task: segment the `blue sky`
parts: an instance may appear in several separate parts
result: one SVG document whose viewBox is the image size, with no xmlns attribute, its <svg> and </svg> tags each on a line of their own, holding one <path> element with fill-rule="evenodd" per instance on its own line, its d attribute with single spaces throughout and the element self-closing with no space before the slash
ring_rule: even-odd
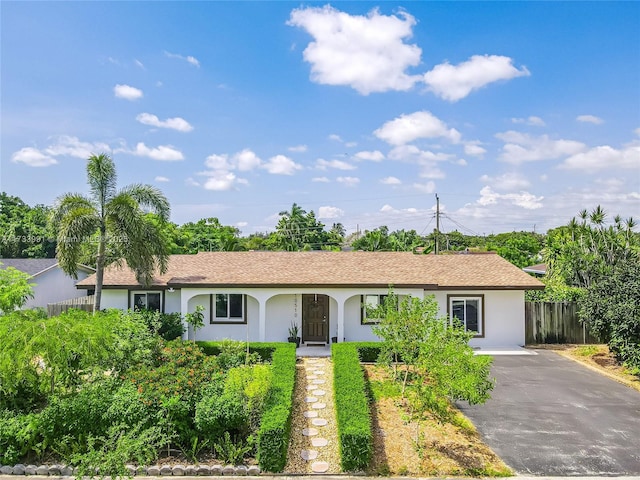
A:
<svg viewBox="0 0 640 480">
<path fill-rule="evenodd" d="M 296 202 L 329 225 L 341 221 L 348 231 L 387 225 L 390 229 L 411 228 L 425 234 L 434 228 L 435 193 L 440 196 L 443 229 L 485 234 L 516 230 L 542 231 L 565 223 L 582 209 L 602 205 L 611 213 L 639 216 L 640 205 L 640 2 L 343 2 L 331 3 L 245 2 L 1 2 L 1 189 L 30 203 L 52 204 L 58 195 L 70 191 L 86 192 L 85 161 L 90 153 L 109 152 L 117 164 L 120 184 L 147 183 L 160 187 L 172 203 L 172 220 L 181 223 L 214 216 L 246 233 L 273 230 L 279 213 Z"/>
</svg>

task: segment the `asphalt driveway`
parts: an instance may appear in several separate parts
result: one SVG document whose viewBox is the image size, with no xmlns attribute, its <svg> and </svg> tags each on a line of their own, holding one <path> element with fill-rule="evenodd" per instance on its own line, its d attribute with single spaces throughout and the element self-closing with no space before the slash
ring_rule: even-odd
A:
<svg viewBox="0 0 640 480">
<path fill-rule="evenodd" d="M 471 406 L 459 402 L 458 407 L 471 419 L 485 440 L 504 461 L 519 474 L 548 475 L 640 475 L 640 392 L 620 384 L 577 363 L 549 351 L 538 350 L 538 355 L 510 356 L 495 356 L 492 372 L 497 381 L 490 400 L 484 405 Z"/>
</svg>

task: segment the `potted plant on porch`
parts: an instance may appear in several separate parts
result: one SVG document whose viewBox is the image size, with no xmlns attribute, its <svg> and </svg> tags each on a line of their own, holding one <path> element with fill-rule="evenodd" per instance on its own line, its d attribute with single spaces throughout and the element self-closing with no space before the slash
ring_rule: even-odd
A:
<svg viewBox="0 0 640 480">
<path fill-rule="evenodd" d="M 299 331 L 297 323 L 293 322 L 292 322 L 290 327 L 289 328 L 289 333 L 288 342 L 291 343 L 295 343 L 297 349 L 300 345 L 300 342 Z"/>
</svg>

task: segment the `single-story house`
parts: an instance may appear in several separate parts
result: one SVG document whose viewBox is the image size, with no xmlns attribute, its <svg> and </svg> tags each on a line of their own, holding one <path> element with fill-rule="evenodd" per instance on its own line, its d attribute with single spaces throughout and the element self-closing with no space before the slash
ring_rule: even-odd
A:
<svg viewBox="0 0 640 480">
<path fill-rule="evenodd" d="M 286 341 L 291 324 L 298 325 L 303 344 L 324 344 L 332 341 L 378 341 L 371 328 L 377 320 L 367 318 L 365 304 L 375 305 L 384 300 L 391 284 L 396 294 L 420 297 L 435 295 L 441 314 L 458 317 L 468 329 L 474 331 L 473 346 L 484 347 L 525 345 L 524 310 L 524 290 L 544 288 L 543 284 L 496 254 L 421 255 L 405 252 L 274 252 L 252 251 L 247 252 L 203 252 L 193 255 L 171 255 L 167 273 L 155 277 L 151 285 L 144 287 L 136 281 L 134 273 L 126 267 L 109 266 L 104 274 L 101 308 L 147 308 L 184 314 L 194 311 L 197 305 L 204 306 L 205 326 L 196 332 L 198 340 L 214 340 L 226 338 L 255 341 Z M 95 275 L 77 283 L 77 288 L 95 288 Z M 194 331 L 188 331 L 187 338 L 194 339 Z"/>
<path fill-rule="evenodd" d="M 76 289 L 76 283 L 86 278 L 96 271 L 91 267 L 80 265 L 77 271 L 77 280 L 66 274 L 60 267 L 56 258 L 24 258 L 16 259 L 0 258 L 0 268 L 12 267 L 29 275 L 31 282 L 35 284 L 33 290 L 34 296 L 27 301 L 23 308 L 32 308 L 39 307 L 46 308 L 48 304 L 62 301 L 87 295 L 88 292 Z"/>
</svg>

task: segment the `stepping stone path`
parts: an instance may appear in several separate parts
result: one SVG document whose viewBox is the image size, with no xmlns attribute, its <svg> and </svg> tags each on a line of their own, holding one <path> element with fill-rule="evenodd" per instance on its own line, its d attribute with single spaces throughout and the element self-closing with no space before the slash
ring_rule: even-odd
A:
<svg viewBox="0 0 640 480">
<path fill-rule="evenodd" d="M 304 399 L 308 409 L 302 413 L 308 420 L 308 427 L 301 430 L 302 435 L 307 438 L 306 445 L 299 453 L 300 457 L 307 462 L 312 473 L 320 474 L 328 472 L 331 465 L 326 461 L 327 457 L 323 457 L 323 448 L 327 449 L 330 441 L 322 436 L 322 427 L 328 426 L 328 419 L 322 417 L 327 406 L 323 401 L 319 401 L 318 397 L 326 396 L 327 392 L 318 386 L 326 384 L 327 388 L 331 389 L 331 381 L 327 384 L 327 380 L 331 380 L 324 372 L 330 359 L 320 358 L 305 358 L 304 363 L 305 373 L 307 382 L 306 391 L 308 392 Z"/>
</svg>

